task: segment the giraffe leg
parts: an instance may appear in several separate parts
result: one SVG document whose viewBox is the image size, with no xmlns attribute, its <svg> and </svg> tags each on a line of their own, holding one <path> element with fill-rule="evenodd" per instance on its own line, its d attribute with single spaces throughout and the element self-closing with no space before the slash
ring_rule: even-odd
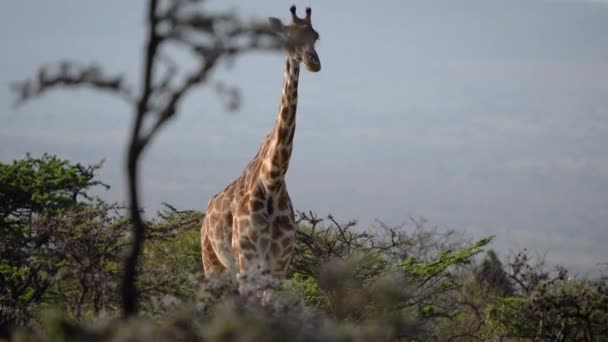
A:
<svg viewBox="0 0 608 342">
<path fill-rule="evenodd" d="M 232 243 L 233 248 L 238 259 L 238 266 L 239 274 L 236 276 L 239 283 L 239 292 L 244 296 L 248 296 L 254 294 L 258 297 L 262 297 L 262 292 L 267 286 L 268 281 L 271 276 L 271 272 L 268 261 L 266 257 L 269 243 L 269 238 L 266 233 L 270 230 L 263 225 L 254 226 L 249 219 L 242 219 L 238 222 L 235 222 L 235 228 Z"/>
<path fill-rule="evenodd" d="M 201 231 L 201 240 L 202 256 L 202 260 L 205 276 L 207 279 L 211 279 L 223 273 L 227 268 L 222 264 L 214 250 L 208 235 L 208 229 L 204 222 Z"/>
<path fill-rule="evenodd" d="M 239 285 L 239 293 L 243 296 L 248 296 L 256 292 L 257 287 L 256 285 L 261 272 L 261 266 L 258 261 L 258 254 L 254 244 L 246 237 L 241 237 L 243 238 L 233 240 L 233 247 L 237 255 L 238 263 L 238 271 L 236 278 Z"/>
<path fill-rule="evenodd" d="M 202 255 L 202 260 L 206 279 L 211 279 L 216 277 L 222 274 L 226 269 L 226 268 L 220 261 L 212 247 L 208 237 L 204 237 L 202 241 L 202 246 L 203 250 Z"/>
</svg>

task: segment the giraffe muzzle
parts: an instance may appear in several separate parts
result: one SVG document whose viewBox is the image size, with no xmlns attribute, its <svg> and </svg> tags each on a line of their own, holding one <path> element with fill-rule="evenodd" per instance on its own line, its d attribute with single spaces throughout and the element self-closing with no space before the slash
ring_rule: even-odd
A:
<svg viewBox="0 0 608 342">
<path fill-rule="evenodd" d="M 304 61 L 304 63 L 307 69 L 311 72 L 319 72 L 321 69 L 321 64 L 316 54 L 310 53 L 306 53 Z"/>
</svg>

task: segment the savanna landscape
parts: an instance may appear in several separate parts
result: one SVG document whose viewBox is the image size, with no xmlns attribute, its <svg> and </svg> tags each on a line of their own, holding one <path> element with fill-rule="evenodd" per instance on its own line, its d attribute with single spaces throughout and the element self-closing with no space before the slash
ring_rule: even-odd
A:
<svg viewBox="0 0 608 342">
<path fill-rule="evenodd" d="M 487 12 L 496 20 L 482 23 L 498 38 L 527 26 L 500 11 L 503 6 L 518 15 L 532 12 L 535 25 L 546 8 L 547 20 L 526 44 L 561 25 L 560 12 L 581 24 L 568 37 L 546 43 L 553 60 L 526 45 L 534 71 L 529 73 L 515 43 L 497 44 L 470 21 L 476 35 L 446 43 L 431 39 L 410 45 L 389 43 L 372 33 L 373 27 L 401 37 L 449 32 L 449 14 L 441 25 L 435 5 L 352 5 L 351 13 L 340 4 L 266 4 L 249 18 L 239 15 L 239 4 L 229 10 L 201 0 L 145 0 L 137 14 L 138 45 L 132 48 L 136 65 L 123 72 L 107 71 L 122 63 L 109 43 L 97 63 L 84 60 L 70 47 L 94 43 L 79 32 L 43 34 L 39 26 L 21 27 L 29 39 L 14 44 L 27 50 L 56 38 L 58 58 L 24 66 L 30 72 L 9 80 L 7 112 L 0 151 L 0 340 L 18 341 L 608 341 L 608 281 L 605 250 L 606 156 L 602 143 L 607 131 L 601 67 L 608 62 L 595 60 L 604 47 L 574 39 L 578 33 L 594 43 L 608 9 L 601 1 L 586 5 L 546 2 L 489 6 L 475 1 L 466 4 L 473 19 Z M 398 77 L 397 84 L 388 75 L 414 74 L 417 59 L 387 52 L 402 48 L 424 54 L 431 45 L 447 46 L 446 60 L 426 61 L 440 72 L 464 62 L 460 53 L 481 45 L 506 68 L 517 66 L 515 80 L 506 77 L 502 97 L 463 81 L 459 90 L 442 94 L 437 82 Z M 101 4 L 87 12 L 70 14 L 84 23 L 102 19 L 95 45 L 122 40 L 112 28 L 113 13 Z M 474 103 L 500 103 L 467 122 L 475 128 L 452 135 L 464 119 L 442 121 L 435 116 L 471 111 L 463 99 L 470 95 Z M 438 91 L 445 101 L 445 107 L 428 106 L 421 125 L 409 103 Z M 406 210 L 428 203 L 442 213 L 461 212 L 455 225 Z M 497 119 L 499 131 L 492 131 L 492 110 L 512 110 L 515 118 L 532 109 L 552 119 Z M 461 216 L 515 217 L 510 221 L 471 230 L 486 219 L 468 221 L 471 227 L 457 227 Z M 370 61 L 340 46 L 341 42 L 374 46 Z M 503 71 L 487 60 L 474 67 L 485 82 Z M 233 112 L 257 111 L 270 101 L 275 112 L 262 121 Z M 388 55 L 398 59 L 377 85 L 372 76 Z M 418 22 L 411 24 L 393 20 L 401 6 Z M 398 96 L 407 82 L 431 91 Z M 107 117 L 96 123 L 83 108 L 90 104 Z M 56 110 L 82 111 L 80 117 L 42 115 Z M 230 67 L 248 59 L 261 64 L 246 71 Z M 384 13 L 391 18 L 367 22 L 364 11 Z M 115 143 L 120 154 L 95 152 L 97 147 Z M 574 119 L 554 109 L 558 107 L 582 113 Z M 496 165 L 514 153 L 525 159 L 509 160 L 502 169 Z M 11 56 L 5 70 L 26 63 Z M 128 118 L 119 140 L 113 128 Z M 262 76 L 266 66 L 283 81 Z M 462 12 L 449 6 L 444 10 L 461 19 Z M 348 77 L 369 77 L 369 84 L 351 81 Z M 204 126 L 193 125 L 191 113 L 196 112 Z M 366 113 L 359 127 L 355 107 Z M 93 101 L 86 96 L 110 98 L 107 103 Z M 556 158 L 548 166 L 536 167 L 548 157 Z M 48 17 L 65 12 L 50 6 Z M 23 112 L 33 107 L 43 118 Z M 180 131 L 170 140 L 162 140 L 173 130 Z M 414 24 L 424 28 L 415 33 L 407 27 Z M 404 126 L 427 125 L 418 132 Z M 408 143 L 418 157 L 408 158 Z M 568 89 L 570 97 L 553 96 Z M 454 68 L 447 76 L 462 77 Z M 344 77 L 344 83 L 324 83 Z M 276 92 L 266 95 L 266 83 Z M 576 50 L 561 43 L 578 43 Z M 554 73 L 555 64 L 567 71 Z M 113 113 L 120 104 L 120 119 Z M 31 14 L 26 7 L 14 11 Z"/>
</svg>

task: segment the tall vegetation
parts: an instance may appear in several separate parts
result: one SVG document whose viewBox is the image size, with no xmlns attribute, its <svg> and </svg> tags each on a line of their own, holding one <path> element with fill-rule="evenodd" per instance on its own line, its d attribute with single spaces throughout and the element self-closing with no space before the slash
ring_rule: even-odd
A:
<svg viewBox="0 0 608 342">
<path fill-rule="evenodd" d="M 503 261 L 488 247 L 494 237 L 471 241 L 452 231 L 442 231 L 414 219 L 411 226 L 362 229 L 355 221 L 341 222 L 332 216 L 320 218 L 313 213 L 299 213 L 295 256 L 287 278 L 278 288 L 272 306 L 260 307 L 254 298 L 241 298 L 232 281 L 209 283 L 202 280 L 198 231 L 204 215 L 195 211 L 181 211 L 168 205 L 146 224 L 148 244 L 144 247 L 137 285 L 141 294 L 141 308 L 138 320 L 115 320 L 121 315 L 121 261 L 128 250 L 131 221 L 122 205 L 105 202 L 90 195 L 93 186 L 107 186 L 97 179 L 98 165 L 84 166 L 44 154 L 41 158 L 30 157 L 0 165 L 0 196 L 12 199 L 2 202 L 2 257 L 0 261 L 0 322 L 2 336 L 20 340 L 90 339 L 143 340 L 154 338 L 223 341 L 228 340 L 400 340 L 423 341 L 524 339 L 522 340 L 607 341 L 608 295 L 605 279 L 590 280 L 571 278 L 563 268 L 550 272 L 523 252 Z"/>
</svg>

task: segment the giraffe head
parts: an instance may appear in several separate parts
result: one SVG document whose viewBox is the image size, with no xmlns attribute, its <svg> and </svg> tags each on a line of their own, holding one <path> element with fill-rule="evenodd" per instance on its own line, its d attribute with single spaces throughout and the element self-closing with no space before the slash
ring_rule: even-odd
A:
<svg viewBox="0 0 608 342">
<path fill-rule="evenodd" d="M 287 26 L 281 20 L 273 17 L 269 18 L 272 30 L 276 32 L 285 40 L 288 56 L 299 63 L 303 63 L 309 71 L 314 72 L 320 71 L 321 65 L 319 58 L 314 46 L 320 35 L 312 28 L 311 17 L 311 9 L 306 7 L 306 16 L 303 18 L 299 18 L 296 13 L 296 8 L 294 4 L 289 8 L 293 19 Z"/>
</svg>

